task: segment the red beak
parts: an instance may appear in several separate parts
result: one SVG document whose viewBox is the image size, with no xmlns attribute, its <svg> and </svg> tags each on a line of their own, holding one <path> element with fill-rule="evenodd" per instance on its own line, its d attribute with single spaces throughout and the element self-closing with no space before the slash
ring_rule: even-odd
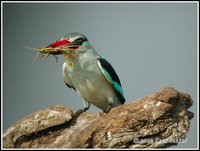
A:
<svg viewBox="0 0 200 151">
<path fill-rule="evenodd" d="M 64 39 L 63 40 L 57 41 L 56 41 L 48 46 L 49 47 L 55 48 L 56 47 L 68 44 L 70 43 L 68 40 Z"/>
</svg>

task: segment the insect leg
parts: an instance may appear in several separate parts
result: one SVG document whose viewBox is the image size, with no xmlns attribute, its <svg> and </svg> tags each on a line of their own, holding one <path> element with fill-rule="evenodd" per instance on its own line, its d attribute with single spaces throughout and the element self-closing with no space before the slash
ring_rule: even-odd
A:
<svg viewBox="0 0 200 151">
<path fill-rule="evenodd" d="M 32 63 L 34 63 L 38 56 L 39 56 L 40 52 L 37 52 L 37 53 L 34 58 Z"/>
</svg>

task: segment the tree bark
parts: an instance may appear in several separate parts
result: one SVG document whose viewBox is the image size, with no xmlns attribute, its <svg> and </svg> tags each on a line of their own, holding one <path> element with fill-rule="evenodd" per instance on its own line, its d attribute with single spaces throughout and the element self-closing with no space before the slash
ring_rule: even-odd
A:
<svg viewBox="0 0 200 151">
<path fill-rule="evenodd" d="M 153 148 L 168 147 L 172 145 L 176 145 L 177 143 L 185 141 L 186 135 L 189 130 L 190 125 L 190 121 L 193 117 L 193 113 L 187 110 L 192 104 L 192 100 L 189 94 L 179 92 L 171 87 L 165 87 L 162 91 L 158 92 L 139 100 L 121 105 L 114 108 L 107 114 L 105 113 L 92 113 L 84 112 L 77 117 L 74 115 L 72 110 L 62 105 L 55 105 L 31 114 L 12 125 L 8 129 L 4 131 L 3 138 L 3 147 L 6 148 Z"/>
</svg>

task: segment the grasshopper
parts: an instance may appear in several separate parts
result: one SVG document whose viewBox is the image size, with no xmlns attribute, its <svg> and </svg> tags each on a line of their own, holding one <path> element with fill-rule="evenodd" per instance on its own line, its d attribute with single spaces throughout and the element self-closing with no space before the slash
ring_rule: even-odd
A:
<svg viewBox="0 0 200 151">
<path fill-rule="evenodd" d="M 63 54 L 65 57 L 67 61 L 70 65 L 72 65 L 71 58 L 72 55 L 75 56 L 77 55 L 74 51 L 73 49 L 66 47 L 59 47 L 51 48 L 53 47 L 38 48 L 26 47 L 26 48 L 34 50 L 37 50 L 38 51 L 33 60 L 33 64 L 34 63 L 36 59 L 37 59 L 40 54 L 42 59 L 42 57 L 47 58 L 48 58 L 49 55 L 53 55 L 56 60 L 57 63 L 58 61 L 58 57 L 55 55 L 58 55 Z M 71 53 L 72 52 L 74 53 Z"/>
<path fill-rule="evenodd" d="M 54 56 L 56 60 L 57 63 L 58 61 L 58 57 L 56 55 L 62 54 L 60 51 L 54 48 L 49 47 L 43 48 L 38 48 L 26 47 L 26 48 L 34 50 L 37 50 L 38 51 L 33 60 L 33 64 L 34 63 L 36 59 L 37 59 L 40 54 L 42 59 L 42 57 L 47 58 L 48 58 L 48 57 L 50 54 Z"/>
</svg>

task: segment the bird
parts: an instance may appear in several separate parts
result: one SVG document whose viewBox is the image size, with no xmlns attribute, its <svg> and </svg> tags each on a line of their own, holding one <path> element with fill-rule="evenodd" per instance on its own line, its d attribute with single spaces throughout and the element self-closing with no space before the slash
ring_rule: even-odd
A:
<svg viewBox="0 0 200 151">
<path fill-rule="evenodd" d="M 83 99 L 84 108 L 79 110 L 79 112 L 83 112 L 89 109 L 91 104 L 102 110 L 103 112 L 107 113 L 114 107 L 124 104 L 125 98 L 121 83 L 117 74 L 111 64 L 103 57 L 97 53 L 84 34 L 76 32 L 69 32 L 71 33 L 64 34 L 61 39 L 54 42 L 47 47 L 49 48 L 59 50 L 64 56 L 66 60 L 63 65 L 62 69 L 62 73 L 65 84 L 70 88 L 74 89 Z"/>
</svg>

